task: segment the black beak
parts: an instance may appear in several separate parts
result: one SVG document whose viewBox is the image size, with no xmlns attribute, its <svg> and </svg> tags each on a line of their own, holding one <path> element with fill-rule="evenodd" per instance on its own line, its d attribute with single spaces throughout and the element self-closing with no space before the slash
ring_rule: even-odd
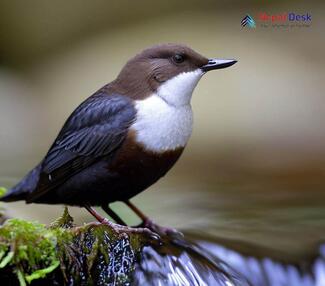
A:
<svg viewBox="0 0 325 286">
<path fill-rule="evenodd" d="M 233 65 L 237 62 L 237 60 L 229 59 L 209 59 L 208 64 L 205 65 L 200 68 L 205 72 L 212 70 L 225 68 L 229 67 Z"/>
</svg>

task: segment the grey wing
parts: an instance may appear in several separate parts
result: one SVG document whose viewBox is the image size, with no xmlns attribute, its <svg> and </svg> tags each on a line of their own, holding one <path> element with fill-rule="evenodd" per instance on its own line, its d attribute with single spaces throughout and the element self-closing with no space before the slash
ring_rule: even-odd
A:
<svg viewBox="0 0 325 286">
<path fill-rule="evenodd" d="M 124 96 L 118 95 L 110 95 L 103 92 L 99 91 L 82 103 L 71 115 L 66 122 L 52 146 L 43 160 L 39 184 L 33 192 L 29 194 L 26 201 L 31 203 L 41 196 L 60 185 L 73 176 L 94 163 L 104 156 L 113 156 L 117 149 L 123 142 L 126 137 L 129 127 L 135 119 L 136 112 L 131 100 Z"/>
</svg>

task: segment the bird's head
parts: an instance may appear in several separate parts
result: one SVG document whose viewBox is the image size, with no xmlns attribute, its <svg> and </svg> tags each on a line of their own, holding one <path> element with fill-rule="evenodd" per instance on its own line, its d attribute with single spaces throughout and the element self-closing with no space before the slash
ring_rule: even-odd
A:
<svg viewBox="0 0 325 286">
<path fill-rule="evenodd" d="M 193 90 L 202 76 L 208 71 L 228 67 L 236 63 L 236 60 L 209 59 L 201 55 L 185 45 L 175 44 L 161 44 L 144 50 L 126 63 L 115 82 L 125 90 L 127 94 L 135 99 L 142 99 L 154 93 L 159 96 L 169 104 L 177 106 L 189 104 Z"/>
</svg>

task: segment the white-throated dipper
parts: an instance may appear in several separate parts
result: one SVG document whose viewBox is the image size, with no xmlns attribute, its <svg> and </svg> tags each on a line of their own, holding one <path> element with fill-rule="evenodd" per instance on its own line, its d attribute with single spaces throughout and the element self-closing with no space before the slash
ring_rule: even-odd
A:
<svg viewBox="0 0 325 286">
<path fill-rule="evenodd" d="M 186 46 L 177 44 L 162 44 L 146 49 L 128 61 L 115 80 L 101 88 L 77 107 L 67 120 L 44 159 L 4 196 L 0 200 L 9 202 L 11 201 L 24 200 L 28 203 L 61 204 L 83 206 L 101 222 L 108 222 L 90 206 L 100 206 L 118 223 L 123 224 L 122 220 L 109 208 L 109 204 L 116 201 L 123 201 L 144 220 L 143 226 L 150 227 L 154 226 L 149 219 L 128 200 L 147 188 L 163 176 L 173 166 L 180 156 L 190 137 L 192 130 L 192 111 L 190 103 L 193 90 L 202 76 L 208 71 L 228 67 L 236 63 L 236 60 L 208 59 Z"/>
</svg>

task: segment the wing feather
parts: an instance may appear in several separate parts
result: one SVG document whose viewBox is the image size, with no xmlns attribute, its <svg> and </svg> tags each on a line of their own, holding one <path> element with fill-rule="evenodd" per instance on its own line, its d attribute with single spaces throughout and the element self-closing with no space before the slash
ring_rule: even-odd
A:
<svg viewBox="0 0 325 286">
<path fill-rule="evenodd" d="M 69 117 L 43 161 L 42 166 L 40 181 L 36 189 L 27 197 L 27 202 L 31 202 L 53 189 L 57 187 L 73 176 L 96 162 L 101 158 L 105 156 L 113 156 L 116 150 L 123 142 L 126 137 L 129 126 L 131 125 L 135 118 L 135 109 L 130 99 L 124 96 L 114 94 L 108 94 L 102 91 L 99 91 L 82 103 Z"/>
</svg>

